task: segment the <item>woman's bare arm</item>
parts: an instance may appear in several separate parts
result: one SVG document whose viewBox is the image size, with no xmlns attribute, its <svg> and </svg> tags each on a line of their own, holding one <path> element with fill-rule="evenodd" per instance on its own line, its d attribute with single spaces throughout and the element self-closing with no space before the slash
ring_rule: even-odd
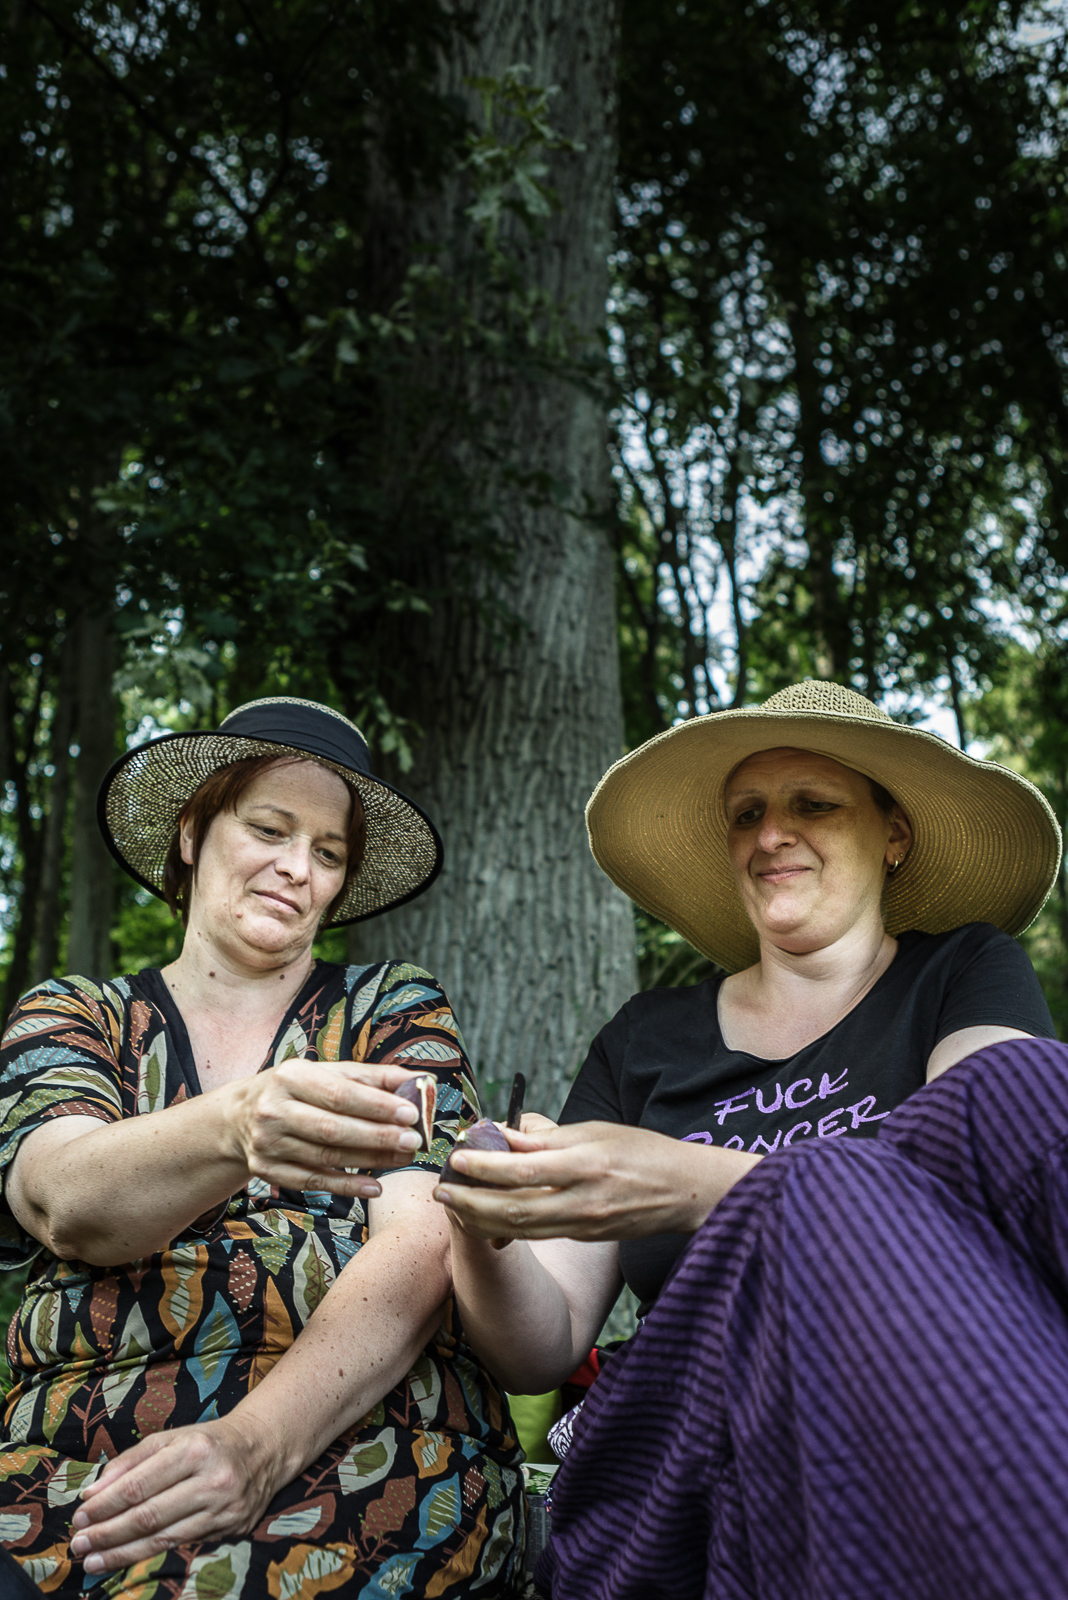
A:
<svg viewBox="0 0 1068 1600">
<path fill-rule="evenodd" d="M 251 1075 L 158 1111 L 108 1124 L 87 1116 L 59 1117 L 25 1136 L 5 1179 L 5 1198 L 19 1223 L 58 1257 L 114 1266 L 159 1251 L 195 1219 L 216 1208 L 255 1176 L 284 1188 L 321 1190 L 349 1196 L 375 1197 L 380 1186 L 366 1174 L 345 1169 L 393 1165 L 420 1141 L 411 1130 L 416 1108 L 390 1092 L 411 1072 L 392 1066 L 294 1061 Z"/>
<path fill-rule="evenodd" d="M 754 1155 L 682 1142 L 645 1130 L 603 1122 L 544 1129 L 535 1136 L 509 1131 L 510 1155 L 464 1149 L 453 1156 L 454 1166 L 496 1187 L 474 1188 L 442 1183 L 435 1192 L 453 1218 L 452 1253 L 455 1292 L 466 1334 L 485 1365 L 513 1392 L 541 1392 L 564 1380 L 588 1352 L 621 1286 L 617 1241 L 667 1232 L 693 1233 L 729 1189 L 762 1158 Z M 504 1237 L 522 1241 L 495 1252 L 487 1241 Z"/>
<path fill-rule="evenodd" d="M 926 1070 L 926 1082 L 930 1082 L 970 1055 L 993 1044 L 1013 1039 L 1029 1038 L 1033 1036 L 1023 1031 L 996 1025 L 984 1025 L 958 1030 L 941 1040 L 929 1057 Z"/>
<path fill-rule="evenodd" d="M 527 1243 L 518 1239 L 504 1249 L 495 1249 L 487 1240 L 467 1234 L 453 1218 L 451 1253 L 454 1293 L 467 1342 L 505 1389 L 514 1393 L 542 1393 L 557 1386 L 585 1360 L 622 1286 L 617 1243 L 581 1243 L 562 1238 Z"/>
<path fill-rule="evenodd" d="M 369 1412 L 405 1375 L 437 1327 L 449 1289 L 447 1220 L 431 1199 L 434 1175 L 408 1172 L 383 1177 L 381 1198 L 371 1204 L 371 1237 L 339 1277 L 300 1335 L 258 1386 L 221 1420 L 154 1434 L 112 1461 L 84 1494 L 82 1508 L 75 1514 L 76 1555 L 87 1555 L 87 1571 L 116 1570 L 181 1542 L 249 1532 L 274 1496 L 339 1436 Z"/>
</svg>

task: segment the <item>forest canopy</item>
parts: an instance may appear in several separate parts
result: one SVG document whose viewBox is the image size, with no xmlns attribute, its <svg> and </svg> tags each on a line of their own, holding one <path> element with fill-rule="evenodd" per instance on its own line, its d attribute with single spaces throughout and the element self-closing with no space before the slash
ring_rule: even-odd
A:
<svg viewBox="0 0 1068 1600">
<path fill-rule="evenodd" d="M 442 88 L 440 60 L 477 33 L 479 15 L 420 0 L 332 8 L 319 0 L 87 5 L 78 12 L 33 2 L 16 7 L 4 33 L 0 200 L 9 247 L 0 292 L 0 467 L 6 487 L 0 675 L 0 886 L 8 1005 L 28 982 L 92 958 L 117 969 L 164 957 L 174 940 L 165 912 L 90 853 L 95 782 L 115 752 L 156 730 L 206 725 L 261 692 L 323 695 L 363 723 L 375 748 L 403 767 L 423 731 L 403 715 L 403 650 L 376 648 L 384 615 L 395 639 L 457 599 L 507 634 L 524 625 L 493 585 L 511 559 L 494 511 L 495 485 L 596 521 L 615 548 L 626 742 L 632 745 L 679 718 L 749 703 L 806 674 L 847 681 L 908 721 L 944 705 L 959 743 L 1023 769 L 1068 816 L 1065 387 L 1065 22 L 1022 4 L 623 3 L 615 219 L 603 346 L 573 337 L 568 309 L 528 278 L 529 245 L 558 207 L 559 176 L 588 154 L 560 133 L 560 100 L 528 61 L 458 97 Z M 575 512 L 563 473 L 527 472 L 501 430 L 513 387 L 546 381 L 591 389 L 608 419 L 617 504 Z M 1059 1022 L 1068 1026 L 1068 899 L 1063 881 L 1028 940 Z M 643 919 L 644 976 L 683 980 L 701 970 L 677 943 Z"/>
</svg>

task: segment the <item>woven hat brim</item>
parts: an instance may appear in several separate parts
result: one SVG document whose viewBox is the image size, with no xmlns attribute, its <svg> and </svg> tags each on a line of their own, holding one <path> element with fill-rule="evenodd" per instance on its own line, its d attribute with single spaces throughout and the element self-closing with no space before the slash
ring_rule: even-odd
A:
<svg viewBox="0 0 1068 1600">
<path fill-rule="evenodd" d="M 103 781 L 98 802 L 98 819 L 108 847 L 126 872 L 162 899 L 165 861 L 183 809 L 200 785 L 218 769 L 241 760 L 268 754 L 309 760 L 334 772 L 361 796 L 366 818 L 367 840 L 363 864 L 348 886 L 343 900 L 323 927 L 337 927 L 372 917 L 409 901 L 428 889 L 441 870 L 444 850 L 435 826 L 416 804 L 386 782 L 293 746 L 209 730 L 163 736 L 122 756 Z"/>
<path fill-rule="evenodd" d="M 915 839 L 904 867 L 886 882 L 883 919 L 891 936 L 910 929 L 939 934 L 971 921 L 987 921 L 1015 936 L 1032 923 L 1054 884 L 1061 857 L 1061 833 L 1052 809 L 1037 787 L 1007 768 L 967 756 L 933 734 L 892 722 L 830 713 L 752 710 L 718 712 L 669 729 L 618 761 L 600 782 L 585 812 L 591 847 L 598 864 L 640 907 L 667 923 L 710 959 L 733 973 L 759 960 L 759 942 L 737 890 L 729 861 L 724 795 L 727 778 L 741 761 L 761 750 L 794 747 L 829 757 L 881 783 L 902 806 L 912 825 Z"/>
</svg>

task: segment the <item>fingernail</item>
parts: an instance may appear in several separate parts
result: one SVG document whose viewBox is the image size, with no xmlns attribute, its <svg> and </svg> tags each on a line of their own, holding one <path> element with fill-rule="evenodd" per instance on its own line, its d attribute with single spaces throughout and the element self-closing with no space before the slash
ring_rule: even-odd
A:
<svg viewBox="0 0 1068 1600">
<path fill-rule="evenodd" d="M 454 1149 L 451 1155 L 450 1164 L 453 1170 L 460 1173 L 467 1173 L 468 1169 L 468 1164 L 465 1155 Z"/>
<path fill-rule="evenodd" d="M 413 1151 L 421 1146 L 422 1140 L 419 1134 L 414 1131 L 406 1131 L 401 1134 L 397 1142 L 399 1150 Z"/>
<path fill-rule="evenodd" d="M 92 1573 L 99 1572 L 104 1570 L 104 1559 L 102 1555 L 98 1554 L 93 1554 L 86 1557 L 84 1564 L 85 1571 Z"/>
<path fill-rule="evenodd" d="M 75 1529 L 79 1529 L 87 1527 L 90 1521 L 88 1514 L 84 1509 L 79 1509 L 74 1515 L 72 1519 L 72 1525 Z"/>
<path fill-rule="evenodd" d="M 382 1193 L 380 1185 L 375 1184 L 362 1187 L 357 1191 L 358 1197 L 364 1199 L 378 1198 Z"/>
<path fill-rule="evenodd" d="M 406 1125 L 414 1124 L 418 1117 L 417 1109 L 409 1103 L 403 1102 L 394 1114 L 394 1121 L 399 1124 Z"/>
<path fill-rule="evenodd" d="M 450 1195 L 447 1189 L 440 1187 L 434 1191 L 433 1198 L 446 1207 L 451 1207 L 453 1203 Z"/>
<path fill-rule="evenodd" d="M 90 1549 L 90 1542 L 87 1536 L 83 1535 L 77 1535 L 72 1539 L 70 1547 L 72 1554 L 77 1557 L 81 1556 Z"/>
</svg>

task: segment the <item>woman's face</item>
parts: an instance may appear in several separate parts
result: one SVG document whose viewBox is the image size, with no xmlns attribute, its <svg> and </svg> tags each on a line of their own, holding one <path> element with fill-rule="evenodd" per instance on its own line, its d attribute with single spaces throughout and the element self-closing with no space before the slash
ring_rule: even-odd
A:
<svg viewBox="0 0 1068 1600">
<path fill-rule="evenodd" d="M 881 927 L 880 903 L 887 865 L 908 854 L 912 830 L 899 806 L 888 816 L 875 802 L 867 778 L 832 759 L 797 749 L 781 748 L 758 753 L 740 764 L 729 779 L 725 796 L 728 819 L 728 848 L 739 892 L 760 937 L 793 954 L 823 949 L 875 919 Z"/>
<path fill-rule="evenodd" d="M 287 963 L 308 951 L 323 914 L 345 883 L 346 839 L 351 800 L 347 785 L 335 774 L 311 761 L 281 763 L 258 774 L 238 801 L 236 811 L 221 811 L 212 821 L 203 842 L 192 893 L 187 937 L 206 938 L 238 959 Z M 192 841 L 185 823 L 181 832 L 182 860 L 192 862 Z"/>
</svg>

